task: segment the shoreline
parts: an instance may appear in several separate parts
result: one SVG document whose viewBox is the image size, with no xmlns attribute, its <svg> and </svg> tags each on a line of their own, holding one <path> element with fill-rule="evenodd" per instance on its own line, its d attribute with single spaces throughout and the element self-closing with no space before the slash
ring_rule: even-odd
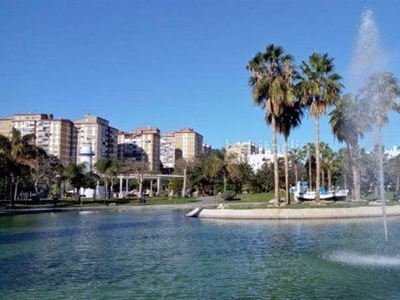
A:
<svg viewBox="0 0 400 300">
<path fill-rule="evenodd" d="M 188 217 L 211 219 L 241 219 L 266 220 L 309 219 L 334 219 L 359 218 L 382 217 L 383 215 L 381 206 L 368 206 L 364 207 L 338 208 L 314 208 L 292 209 L 278 208 L 256 209 L 251 209 L 241 210 L 221 208 L 213 209 L 197 207 L 185 215 Z M 386 206 L 386 216 L 400 216 L 400 205 Z"/>
<path fill-rule="evenodd" d="M 334 219 L 357 218 L 383 217 L 382 205 L 375 205 L 356 207 L 338 208 L 320 207 L 294 209 L 290 208 L 260 208 L 238 209 L 232 209 L 222 206 L 216 207 L 215 203 L 201 201 L 197 202 L 184 204 L 143 205 L 137 206 L 129 206 L 121 205 L 111 206 L 71 207 L 47 207 L 24 209 L 6 210 L 0 211 L 0 217 L 5 216 L 23 215 L 45 213 L 107 211 L 150 211 L 173 210 L 179 210 L 184 211 L 184 216 L 189 217 L 209 219 L 234 219 L 238 220 L 242 219 L 257 220 L 316 219 Z M 386 214 L 388 217 L 395 216 L 400 216 L 400 205 L 394 205 L 392 206 L 386 206 Z"/>
</svg>

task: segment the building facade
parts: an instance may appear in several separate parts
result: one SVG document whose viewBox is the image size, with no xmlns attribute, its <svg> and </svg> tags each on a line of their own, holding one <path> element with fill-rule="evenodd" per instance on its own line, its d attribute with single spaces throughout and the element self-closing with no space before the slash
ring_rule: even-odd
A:
<svg viewBox="0 0 400 300">
<path fill-rule="evenodd" d="M 234 144 L 227 144 L 225 147 L 226 156 L 229 157 L 233 158 L 238 162 L 247 162 L 250 155 L 256 154 L 257 150 L 257 148 L 253 142 L 249 141 L 247 142 L 238 142 Z"/>
<path fill-rule="evenodd" d="M 164 169 L 171 169 L 175 168 L 175 137 L 174 132 L 167 132 L 161 136 L 160 149 L 160 160 Z"/>
<path fill-rule="evenodd" d="M 29 113 L 25 114 L 16 114 L 11 117 L 0 119 L 0 134 L 11 137 L 12 127 L 20 131 L 22 136 L 29 134 L 34 134 L 36 138 L 35 141 L 36 146 L 40 147 L 45 150 L 48 154 L 56 156 L 62 163 L 67 164 L 76 160 L 76 130 L 72 121 L 65 119 L 54 119 L 52 114 L 36 113 Z"/>
<path fill-rule="evenodd" d="M 203 136 L 195 131 L 191 128 L 185 128 L 174 132 L 175 142 L 175 161 L 181 158 L 185 159 L 187 161 L 193 160 L 196 156 L 203 152 Z"/>
<path fill-rule="evenodd" d="M 110 126 L 108 120 L 95 116 L 89 115 L 85 115 L 84 118 L 73 121 L 77 131 L 77 146 L 78 152 L 89 145 L 91 145 L 94 155 L 91 163 L 95 164 L 100 158 L 117 158 L 117 148 L 118 130 Z M 78 155 L 77 158 L 77 163 L 82 163 L 82 157 Z"/>
<path fill-rule="evenodd" d="M 134 129 L 131 133 L 123 132 L 118 132 L 118 157 L 121 159 L 127 158 L 148 163 L 148 169 L 151 171 L 160 171 L 160 130 L 155 127 L 145 127 L 143 128 L 138 128 Z"/>
</svg>

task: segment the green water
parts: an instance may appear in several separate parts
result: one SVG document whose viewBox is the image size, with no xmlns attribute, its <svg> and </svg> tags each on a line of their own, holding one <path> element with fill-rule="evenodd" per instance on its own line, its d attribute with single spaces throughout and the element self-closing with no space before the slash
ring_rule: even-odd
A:
<svg viewBox="0 0 400 300">
<path fill-rule="evenodd" d="M 400 299 L 400 220 L 388 218 L 389 243 L 385 243 L 381 219 L 344 221 L 222 221 L 184 218 L 185 211 L 133 211 L 126 212 L 60 213 L 5 217 L 0 218 L 0 299 L 7 299 Z"/>
</svg>

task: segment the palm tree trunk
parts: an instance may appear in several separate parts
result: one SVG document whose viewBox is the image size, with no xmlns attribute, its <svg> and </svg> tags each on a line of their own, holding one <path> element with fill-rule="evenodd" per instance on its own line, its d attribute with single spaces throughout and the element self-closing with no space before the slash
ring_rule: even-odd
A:
<svg viewBox="0 0 400 300">
<path fill-rule="evenodd" d="M 223 179 L 224 183 L 222 184 L 224 184 L 223 191 L 226 192 L 227 186 L 227 177 L 225 173 L 224 174 Z"/>
<path fill-rule="evenodd" d="M 181 195 L 182 198 L 185 198 L 186 194 L 187 176 L 187 167 L 185 166 L 183 170 L 183 185 Z"/>
<path fill-rule="evenodd" d="M 17 177 L 15 184 L 15 189 L 13 197 L 14 202 L 16 200 L 17 200 L 18 191 L 19 181 L 19 177 Z"/>
<path fill-rule="evenodd" d="M 278 150 L 277 143 L 277 136 L 275 128 L 276 124 L 276 122 L 275 118 L 272 118 L 272 126 L 273 146 L 273 151 L 274 171 L 274 206 L 279 206 L 279 178 L 278 163 L 277 154 Z"/>
<path fill-rule="evenodd" d="M 287 138 L 288 137 L 284 136 L 284 159 L 285 177 L 285 202 L 286 204 L 290 204 L 289 181 L 289 172 L 288 153 L 288 143 Z"/>
<path fill-rule="evenodd" d="M 332 175 L 331 174 L 331 170 L 329 169 L 327 170 L 328 182 L 328 190 L 332 190 L 332 186 L 331 179 Z"/>
<path fill-rule="evenodd" d="M 350 152 L 350 147 L 348 148 L 349 156 L 349 160 L 351 165 L 351 169 L 353 174 L 353 190 L 352 194 L 353 200 L 358 201 L 362 200 L 361 199 L 360 177 L 360 171 L 359 162 L 360 154 L 358 150 L 358 148 L 353 146 Z"/>
<path fill-rule="evenodd" d="M 316 175 L 315 188 L 316 194 L 315 201 L 318 202 L 320 201 L 320 156 L 319 137 L 319 116 L 316 116 L 315 119 L 315 149 L 316 171 Z"/>
<path fill-rule="evenodd" d="M 311 164 L 312 166 L 311 154 L 311 150 L 309 147 L 308 152 L 308 160 L 309 176 L 309 189 L 312 190 L 312 168 Z"/>
</svg>

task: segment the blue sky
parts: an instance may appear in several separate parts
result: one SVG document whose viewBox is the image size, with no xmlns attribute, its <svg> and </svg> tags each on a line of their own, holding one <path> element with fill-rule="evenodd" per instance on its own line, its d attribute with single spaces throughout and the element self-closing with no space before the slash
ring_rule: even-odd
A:
<svg viewBox="0 0 400 300">
<path fill-rule="evenodd" d="M 271 43 L 282 46 L 287 53 L 295 56 L 295 63 L 299 64 L 314 52 L 327 53 L 335 59 L 336 72 L 341 73 L 345 86 L 363 8 L 370 8 L 379 30 L 382 46 L 387 54 L 386 69 L 400 78 L 400 1 L 393 0 L 369 1 L 323 1 L 194 0 L 78 1 L 49 0 L 21 1 L 2 0 L 0 6 L 0 117 L 10 116 L 16 113 L 37 112 L 53 113 L 56 118 L 78 119 L 88 113 L 108 119 L 111 126 L 127 131 L 144 126 L 157 126 L 162 133 L 187 127 L 193 128 L 204 136 L 204 141 L 214 148 L 221 148 L 226 142 L 251 141 L 264 146 L 271 144 L 271 132 L 264 122 L 264 111 L 253 105 L 248 80 L 249 74 L 245 66 L 253 56 Z M 315 141 L 313 119 L 306 116 L 300 128 L 293 131 L 289 141 L 292 147 Z M 398 130 L 400 118 L 393 115 L 384 137 L 386 146 L 400 145 Z M 321 139 L 334 148 L 344 146 L 336 143 L 330 131 L 327 117 L 321 120 Z"/>
</svg>

